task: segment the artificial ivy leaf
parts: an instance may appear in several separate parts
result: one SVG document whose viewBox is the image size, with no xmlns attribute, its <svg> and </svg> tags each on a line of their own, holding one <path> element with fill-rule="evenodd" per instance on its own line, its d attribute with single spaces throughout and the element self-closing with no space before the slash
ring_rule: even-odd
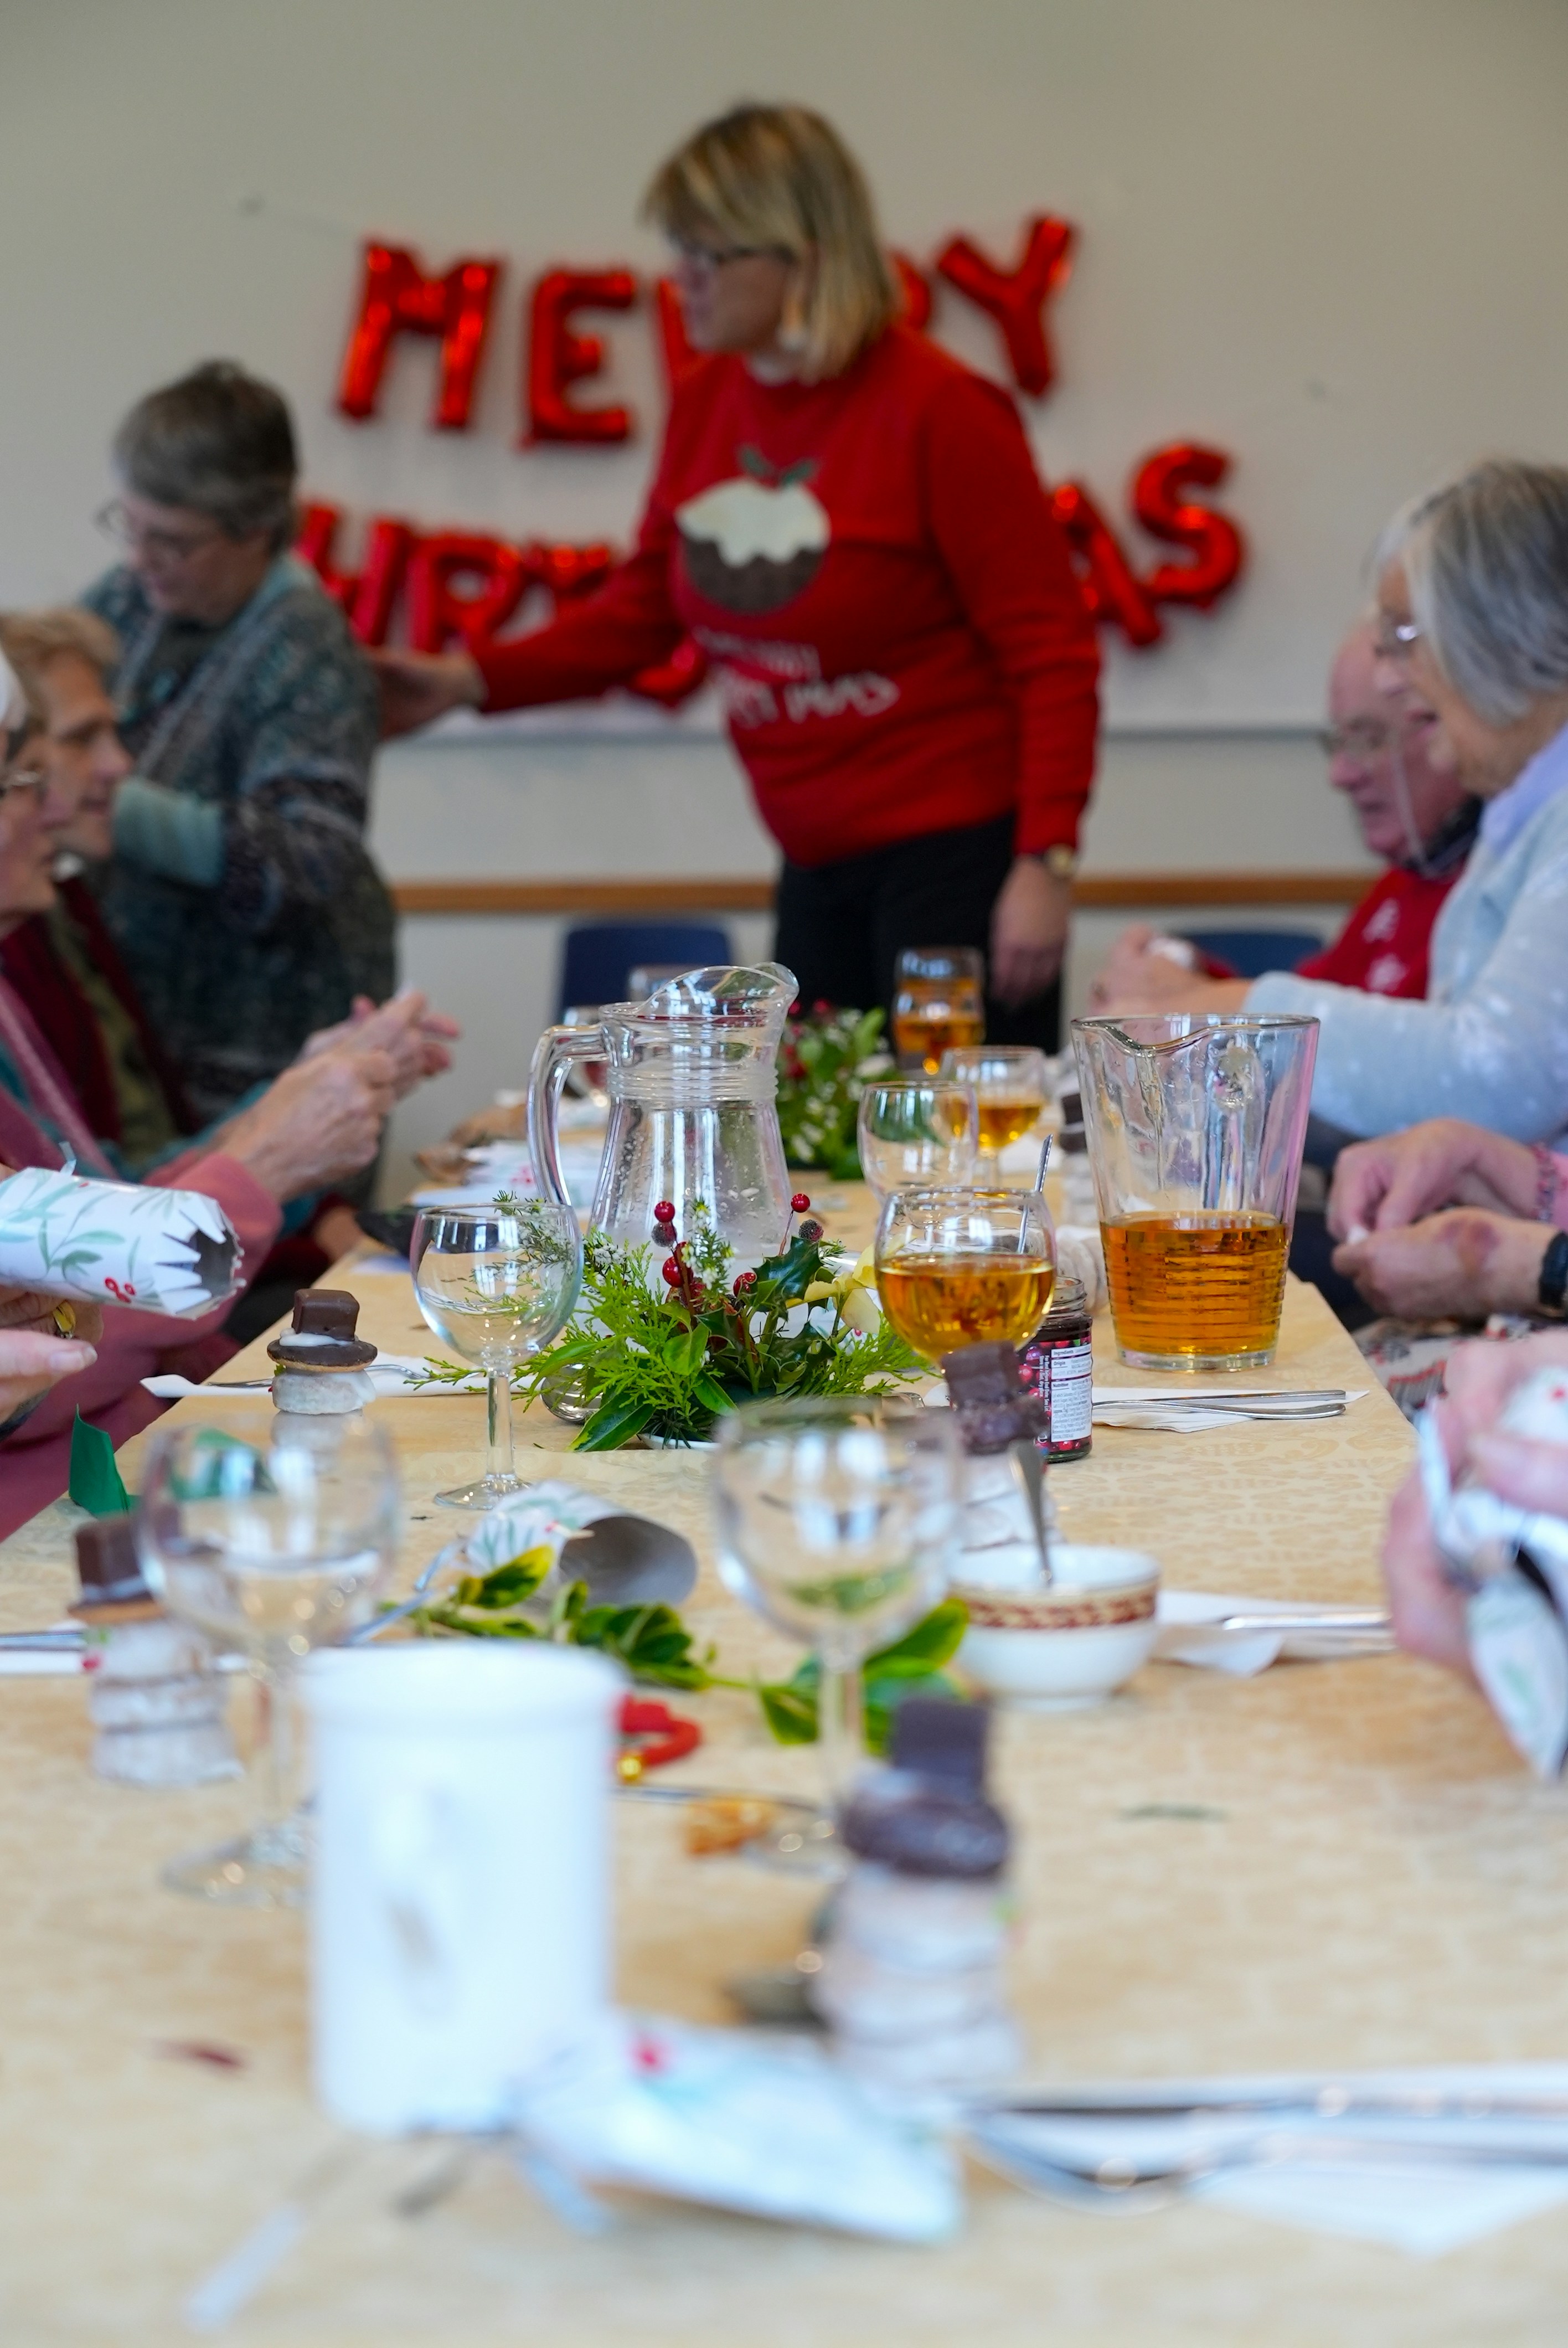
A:
<svg viewBox="0 0 1568 2348">
<path fill-rule="evenodd" d="M 580 1429 L 574 1440 L 572 1448 L 585 1450 L 610 1449 L 622 1447 L 641 1431 L 656 1415 L 655 1406 L 650 1403 L 615 1403 L 602 1405 Z"/>
<path fill-rule="evenodd" d="M 867 1656 L 864 1669 L 867 1681 L 876 1677 L 907 1677 L 937 1670 L 955 1654 L 968 1623 L 968 1612 L 961 1600 L 948 1597 L 920 1620 L 899 1641 Z"/>
<path fill-rule="evenodd" d="M 808 1697 L 789 1684 L 762 1684 L 756 1690 L 767 1724 L 776 1741 L 785 1746 L 816 1742 L 817 1731 L 817 1710 L 815 1697 Z"/>
<path fill-rule="evenodd" d="M 690 1376 L 706 1352 L 707 1332 L 691 1327 L 683 1321 L 671 1317 L 668 1325 L 661 1332 L 660 1355 L 664 1366 L 677 1377 Z"/>
<path fill-rule="evenodd" d="M 553 1563 L 553 1551 L 542 1544 L 522 1553 L 492 1570 L 478 1581 L 477 1593 L 464 1601 L 498 1608 L 511 1606 L 531 1595 L 546 1579 Z"/>
</svg>

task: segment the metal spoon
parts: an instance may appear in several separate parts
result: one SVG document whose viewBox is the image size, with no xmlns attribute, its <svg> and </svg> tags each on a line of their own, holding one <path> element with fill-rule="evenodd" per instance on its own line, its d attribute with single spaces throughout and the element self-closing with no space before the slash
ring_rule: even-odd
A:
<svg viewBox="0 0 1568 2348">
<path fill-rule="evenodd" d="M 1042 1582 L 1048 1586 L 1052 1582 L 1044 1488 L 1044 1469 L 1034 1437 L 1027 1437 L 1009 1445 L 1009 1451 L 1013 1475 L 1024 1498 L 1040 1556 Z"/>
</svg>

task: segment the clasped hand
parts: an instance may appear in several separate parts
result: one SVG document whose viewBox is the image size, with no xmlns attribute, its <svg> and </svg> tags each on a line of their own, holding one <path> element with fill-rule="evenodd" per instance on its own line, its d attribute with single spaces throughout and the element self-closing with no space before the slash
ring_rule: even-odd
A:
<svg viewBox="0 0 1568 2348">
<path fill-rule="evenodd" d="M 1535 1153 L 1521 1143 L 1455 1119 L 1438 1119 L 1345 1148 L 1337 1162 L 1327 1210 L 1329 1230 L 1340 1242 L 1333 1264 L 1377 1310 L 1408 1318 L 1441 1316 L 1482 1320 L 1492 1312 L 1528 1311 L 1537 1301 L 1542 1261 L 1553 1230 L 1535 1220 L 1540 1168 Z"/>
</svg>

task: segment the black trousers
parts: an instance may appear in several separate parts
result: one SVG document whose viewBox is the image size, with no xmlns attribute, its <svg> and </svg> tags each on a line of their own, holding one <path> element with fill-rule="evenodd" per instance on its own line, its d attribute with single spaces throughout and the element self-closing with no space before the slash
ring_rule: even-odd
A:
<svg viewBox="0 0 1568 2348">
<path fill-rule="evenodd" d="M 853 858 L 808 870 L 784 860 L 778 891 L 774 955 L 796 974 L 805 1006 L 822 999 L 838 1006 L 883 1007 L 890 1023 L 896 959 L 907 947 L 948 945 L 976 947 L 989 958 L 991 911 L 1014 859 L 1014 821 L 1010 815 L 986 824 L 927 834 Z M 1057 983 L 1016 1009 L 986 997 L 986 1040 L 1058 1049 L 1061 985 Z"/>
</svg>

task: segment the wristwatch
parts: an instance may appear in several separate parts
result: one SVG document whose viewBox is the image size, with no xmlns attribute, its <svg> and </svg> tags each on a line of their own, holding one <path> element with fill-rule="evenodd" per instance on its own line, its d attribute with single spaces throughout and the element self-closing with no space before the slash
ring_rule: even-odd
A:
<svg viewBox="0 0 1568 2348">
<path fill-rule="evenodd" d="M 1551 1239 L 1542 1259 L 1538 1282 L 1538 1303 L 1541 1310 L 1555 1316 L 1563 1315 L 1565 1296 L 1568 1292 L 1568 1231 L 1558 1231 Z"/>
<path fill-rule="evenodd" d="M 1060 880 L 1070 880 L 1076 876 L 1079 861 L 1077 850 L 1059 842 L 1045 850 L 1040 859 L 1050 875 Z"/>
</svg>

